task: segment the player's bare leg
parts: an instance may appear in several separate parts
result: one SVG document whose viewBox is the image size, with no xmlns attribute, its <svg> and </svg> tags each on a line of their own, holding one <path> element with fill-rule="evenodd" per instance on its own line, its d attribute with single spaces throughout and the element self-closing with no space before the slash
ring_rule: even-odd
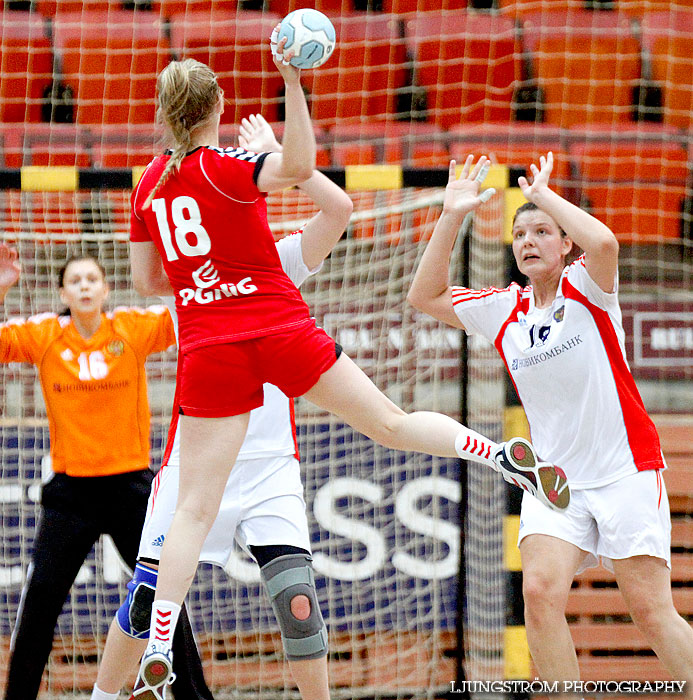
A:
<svg viewBox="0 0 693 700">
<path fill-rule="evenodd" d="M 693 698 L 693 628 L 679 615 L 674 606 L 671 588 L 671 573 L 664 560 L 656 557 L 648 556 L 636 556 L 623 559 L 614 559 L 613 564 L 618 586 L 625 600 L 632 618 L 674 680 L 686 681 L 686 697 Z"/>
<path fill-rule="evenodd" d="M 180 420 L 181 442 L 181 453 L 178 497 L 175 514 L 161 552 L 157 585 L 152 612 L 149 641 L 143 657 L 133 697 L 151 700 L 165 697 L 165 686 L 172 682 L 172 640 L 181 605 L 194 577 L 203 543 L 217 515 L 225 486 L 245 436 L 249 419 L 249 413 L 219 418 L 202 418 L 182 415 Z"/>
<path fill-rule="evenodd" d="M 351 427 L 386 447 L 406 451 L 415 451 L 443 457 L 460 457 L 481 462 L 502 473 L 507 480 L 537 496 L 549 508 L 564 509 L 570 501 L 565 474 L 556 467 L 539 461 L 531 445 L 525 440 L 505 443 L 508 448 L 517 448 L 517 460 L 504 452 L 505 446 L 496 443 L 440 413 L 421 411 L 407 414 L 383 394 L 349 357 L 342 353 L 335 364 L 321 376 L 317 384 L 305 394 L 305 398 L 346 421 Z"/>
<path fill-rule="evenodd" d="M 203 418 L 180 415 L 181 442 L 180 479 L 176 511 L 162 549 L 155 600 L 169 600 L 181 604 L 191 584 L 198 565 L 198 557 L 205 539 L 217 515 L 227 480 L 245 435 L 249 419 L 249 412 L 241 415 L 219 418 Z"/>
<path fill-rule="evenodd" d="M 305 394 L 305 398 L 346 421 L 351 427 L 382 445 L 389 448 L 408 451 L 417 451 L 444 457 L 458 457 L 454 444 L 461 427 L 454 419 L 432 412 L 416 412 L 407 414 L 383 394 L 349 357 L 342 353 L 336 363 L 322 375 L 316 385 Z"/>
<path fill-rule="evenodd" d="M 330 700 L 327 663 L 327 656 L 319 659 L 300 661 L 290 661 L 289 664 L 293 678 L 300 691 L 302 700 Z"/>
<path fill-rule="evenodd" d="M 534 534 L 524 538 L 520 544 L 523 576 L 523 594 L 525 606 L 525 624 L 529 648 L 540 679 L 550 682 L 577 681 L 580 675 L 576 653 L 565 614 L 568 597 L 575 574 L 586 552 L 566 541 L 542 534 Z"/>
<path fill-rule="evenodd" d="M 289 661 L 291 672 L 301 694 L 302 700 L 330 700 L 327 661 L 327 655 L 320 658 L 300 661 L 295 660 Z M 300 595 L 291 600 L 291 612 L 297 619 L 304 620 L 308 618 L 311 612 L 309 598 L 304 595 Z"/>
<path fill-rule="evenodd" d="M 116 693 L 120 691 L 124 684 L 134 677 L 137 665 L 147 645 L 147 639 L 136 639 L 122 632 L 115 619 L 111 623 L 98 671 L 96 686 L 105 693 Z"/>
<path fill-rule="evenodd" d="M 317 659 L 298 661 L 289 661 L 289 665 L 294 680 L 299 689 L 302 700 L 330 700 L 327 660 L 327 656 Z"/>
</svg>

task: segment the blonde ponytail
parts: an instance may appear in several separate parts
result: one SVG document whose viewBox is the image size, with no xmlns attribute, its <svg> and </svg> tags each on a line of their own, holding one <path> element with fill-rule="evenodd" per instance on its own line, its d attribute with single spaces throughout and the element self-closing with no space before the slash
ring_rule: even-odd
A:
<svg viewBox="0 0 693 700">
<path fill-rule="evenodd" d="M 178 172 L 183 159 L 193 144 L 193 132 L 208 121 L 212 114 L 221 94 L 214 72 L 207 65 L 192 59 L 186 59 L 182 61 L 173 61 L 158 75 L 157 82 L 158 105 L 157 112 L 157 122 L 165 127 L 174 145 L 172 154 L 158 181 L 145 200 L 143 208 L 149 208 L 156 193 L 168 179 L 174 171 Z"/>
</svg>

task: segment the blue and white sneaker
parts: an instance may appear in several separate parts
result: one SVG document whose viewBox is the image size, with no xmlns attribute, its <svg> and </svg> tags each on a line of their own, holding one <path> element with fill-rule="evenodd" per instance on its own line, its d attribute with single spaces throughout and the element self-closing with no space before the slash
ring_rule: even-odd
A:
<svg viewBox="0 0 693 700">
<path fill-rule="evenodd" d="M 152 642 L 143 656 L 137 680 L 130 700 L 165 700 L 167 686 L 172 684 L 176 678 L 172 670 L 172 651 L 162 644 Z"/>
<path fill-rule="evenodd" d="M 522 438 L 513 438 L 501 445 L 499 450 L 494 456 L 494 461 L 505 480 L 526 491 L 537 498 L 545 505 L 555 511 L 561 512 L 568 507 L 570 500 L 570 491 L 566 476 L 562 469 L 549 463 L 540 461 L 531 443 Z"/>
</svg>

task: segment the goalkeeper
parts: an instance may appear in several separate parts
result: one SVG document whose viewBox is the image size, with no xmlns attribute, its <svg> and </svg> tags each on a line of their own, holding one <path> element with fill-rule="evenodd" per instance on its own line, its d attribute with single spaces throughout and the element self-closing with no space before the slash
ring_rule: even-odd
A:
<svg viewBox="0 0 693 700">
<path fill-rule="evenodd" d="M 59 296 L 67 308 L 59 315 L 47 313 L 25 319 L 15 319 L 0 325 L 0 362 L 25 362 L 37 365 L 50 426 L 51 478 L 42 486 L 41 515 L 33 544 L 33 554 L 22 593 L 11 644 L 5 700 L 31 700 L 37 698 L 44 668 L 52 647 L 57 619 L 82 564 L 100 535 L 109 533 L 125 563 L 133 569 L 153 474 L 149 468 L 149 442 L 150 418 L 144 364 L 148 354 L 159 352 L 176 343 L 170 313 L 162 306 L 147 309 L 121 308 L 106 314 L 103 309 L 109 291 L 104 271 L 97 260 L 87 255 L 70 258 L 58 273 Z M 173 690 L 177 700 L 211 700 L 187 618 L 183 613 L 174 638 L 178 678 Z M 21 270 L 16 250 L 0 242 L 0 303 L 19 279 Z"/>
</svg>

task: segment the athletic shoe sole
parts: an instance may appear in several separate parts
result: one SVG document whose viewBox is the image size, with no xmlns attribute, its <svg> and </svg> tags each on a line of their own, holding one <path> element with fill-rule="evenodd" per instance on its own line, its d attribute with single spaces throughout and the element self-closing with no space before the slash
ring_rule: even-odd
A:
<svg viewBox="0 0 693 700">
<path fill-rule="evenodd" d="M 173 674 L 170 659 L 163 654 L 157 653 L 153 653 L 143 662 L 134 691 L 129 700 L 164 700 L 165 696 L 165 689 L 172 681 Z M 136 686 L 141 684 L 139 688 Z"/>
<path fill-rule="evenodd" d="M 551 509 L 559 512 L 568 507 L 570 500 L 570 491 L 565 473 L 559 467 L 540 461 L 531 443 L 522 438 L 513 438 L 504 444 L 502 452 L 494 460 L 506 480 L 527 491 Z"/>
</svg>

